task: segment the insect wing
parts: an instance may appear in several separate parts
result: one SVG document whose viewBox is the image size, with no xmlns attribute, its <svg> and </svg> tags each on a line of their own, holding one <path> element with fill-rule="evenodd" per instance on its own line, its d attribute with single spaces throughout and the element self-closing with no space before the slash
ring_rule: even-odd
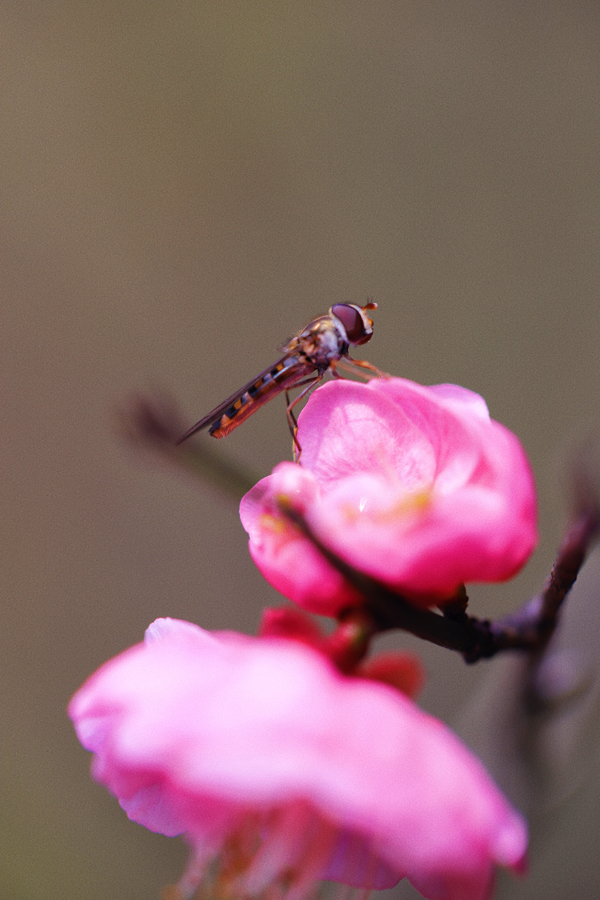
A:
<svg viewBox="0 0 600 900">
<path fill-rule="evenodd" d="M 209 428 L 213 436 L 219 438 L 225 436 L 271 399 L 294 385 L 315 370 L 309 363 L 302 362 L 294 355 L 285 355 L 225 400 L 188 430 L 177 442 L 178 445 L 195 433 L 205 428 Z"/>
</svg>

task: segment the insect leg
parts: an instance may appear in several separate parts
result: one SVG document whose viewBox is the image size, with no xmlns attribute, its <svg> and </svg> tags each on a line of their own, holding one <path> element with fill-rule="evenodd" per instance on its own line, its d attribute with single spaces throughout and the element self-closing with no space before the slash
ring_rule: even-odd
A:
<svg viewBox="0 0 600 900">
<path fill-rule="evenodd" d="M 317 373 L 315 376 L 304 380 L 293 386 L 295 388 L 301 386 L 305 386 L 298 396 L 291 402 L 288 389 L 285 391 L 286 399 L 288 403 L 286 413 L 293 440 L 294 448 L 294 458 L 295 462 L 299 461 L 301 453 L 301 447 L 297 438 L 297 421 L 293 409 L 323 378 L 325 373 Z"/>
<path fill-rule="evenodd" d="M 342 379 L 343 376 L 339 374 L 337 370 L 337 365 L 342 361 L 340 360 L 330 362 L 329 372 L 334 379 Z"/>
<path fill-rule="evenodd" d="M 337 361 L 336 366 L 346 372 L 357 375 L 361 375 L 368 380 L 369 376 L 364 372 L 357 372 L 356 368 L 367 370 L 371 377 L 378 377 L 389 378 L 390 376 L 383 372 L 375 366 L 365 360 L 356 360 L 347 356 Z"/>
<path fill-rule="evenodd" d="M 285 392 L 287 403 L 287 416 L 291 428 L 296 429 L 297 427 L 297 421 L 293 409 L 302 398 L 324 377 L 324 373 L 322 374 L 317 374 L 313 377 L 301 381 L 294 385 L 290 388 L 285 390 Z M 308 386 L 293 400 L 290 399 L 289 390 L 294 389 L 304 385 Z"/>
</svg>

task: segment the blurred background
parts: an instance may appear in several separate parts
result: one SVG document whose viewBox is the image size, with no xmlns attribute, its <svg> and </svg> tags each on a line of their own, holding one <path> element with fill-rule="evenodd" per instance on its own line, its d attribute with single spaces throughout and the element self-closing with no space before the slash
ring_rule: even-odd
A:
<svg viewBox="0 0 600 900">
<path fill-rule="evenodd" d="M 99 664 L 139 640 L 155 616 L 182 617 L 208 628 L 255 631 L 262 606 L 281 601 L 250 562 L 235 504 L 212 488 L 136 454 L 117 433 L 115 411 L 132 391 L 168 390 L 193 422 L 275 359 L 278 345 L 334 303 L 378 301 L 374 337 L 364 355 L 383 370 L 425 383 L 456 382 L 483 394 L 493 416 L 518 433 L 531 459 L 539 490 L 541 541 L 534 559 L 511 585 L 470 588 L 472 613 L 494 617 L 513 609 L 544 583 L 563 531 L 567 509 L 565 467 L 572 443 L 599 420 L 600 150 L 600 7 L 595 1 L 335 0 L 228 2 L 144 0 L 30 1 L 0 3 L 0 194 L 3 592 L 0 656 L 2 786 L 0 790 L 0 896 L 6 900 L 148 900 L 181 874 L 186 848 L 129 822 L 115 800 L 88 778 L 89 763 L 64 712 L 70 696 Z M 594 686 L 547 737 L 546 781 L 512 767 L 502 726 L 518 661 L 508 659 L 467 668 L 458 657 L 432 647 L 422 647 L 429 677 L 424 706 L 458 727 L 530 818 L 533 836 L 530 878 L 501 880 L 499 898 L 598 897 L 597 847 L 600 838 L 599 707 L 594 685 L 600 614 L 599 565 L 592 560 L 571 603 L 562 642 L 577 651 L 581 672 Z M 213 449 L 263 475 L 292 452 L 281 397 Z M 400 635 L 386 643 L 411 645 Z"/>
</svg>

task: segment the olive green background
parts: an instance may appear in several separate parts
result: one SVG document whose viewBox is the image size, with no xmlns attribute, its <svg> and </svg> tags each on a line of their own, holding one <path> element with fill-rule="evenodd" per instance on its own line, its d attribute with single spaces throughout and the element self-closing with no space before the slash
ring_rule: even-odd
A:
<svg viewBox="0 0 600 900">
<path fill-rule="evenodd" d="M 0 175 L 2 515 L 0 894 L 4 900 L 148 900 L 179 876 L 185 847 L 130 823 L 111 796 L 88 778 L 88 761 L 64 713 L 69 696 L 101 662 L 141 639 L 146 625 L 160 614 L 189 619 L 208 627 L 255 631 L 262 606 L 280 601 L 251 563 L 235 505 L 212 489 L 136 455 L 118 436 L 114 412 L 132 390 L 169 390 L 194 421 L 271 361 L 280 342 L 333 303 L 377 300 L 375 335 L 363 354 L 384 370 L 426 383 L 457 382 L 485 395 L 492 414 L 519 435 L 532 461 L 539 489 L 541 540 L 538 552 L 514 584 L 471 589 L 473 612 L 492 617 L 513 608 L 542 584 L 566 520 L 564 465 L 573 442 L 599 421 L 600 152 L 600 7 L 595 1 L 335 0 L 47 2 L 0 3 Z M 503 882 L 501 897 L 592 898 L 599 895 L 598 705 L 593 691 L 552 744 L 559 749 L 551 790 L 536 801 L 509 765 L 500 711 L 519 663 L 507 660 L 470 668 L 446 652 L 423 648 L 430 679 L 422 701 L 428 709 L 461 726 L 532 820 L 533 847 L 530 879 Z M 292 452 L 281 397 L 215 448 L 262 474 Z M 598 594 L 593 565 L 574 605 L 580 616 L 568 634 L 582 655 L 580 671 L 594 679 Z"/>
</svg>

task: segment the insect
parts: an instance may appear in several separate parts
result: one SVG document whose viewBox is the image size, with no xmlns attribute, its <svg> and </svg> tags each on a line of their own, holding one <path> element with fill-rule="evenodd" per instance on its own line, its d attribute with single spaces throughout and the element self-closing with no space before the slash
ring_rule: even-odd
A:
<svg viewBox="0 0 600 900">
<path fill-rule="evenodd" d="M 348 355 L 350 345 L 360 345 L 369 341 L 373 333 L 373 322 L 366 312 L 377 308 L 377 303 L 369 302 L 363 306 L 342 303 L 333 305 L 327 314 L 314 319 L 285 345 L 282 356 L 272 365 L 230 396 L 188 430 L 177 442 L 178 445 L 200 430 L 207 428 L 214 438 L 225 437 L 271 399 L 282 392 L 286 393 L 288 422 L 294 442 L 295 458 L 299 459 L 301 449 L 297 439 L 297 424 L 293 409 L 304 396 L 322 380 L 328 371 L 338 378 L 337 368 L 351 372 L 354 367 L 359 367 L 379 376 L 381 372 L 366 361 L 351 359 Z M 294 400 L 290 401 L 288 390 L 300 387 L 305 387 Z"/>
</svg>

